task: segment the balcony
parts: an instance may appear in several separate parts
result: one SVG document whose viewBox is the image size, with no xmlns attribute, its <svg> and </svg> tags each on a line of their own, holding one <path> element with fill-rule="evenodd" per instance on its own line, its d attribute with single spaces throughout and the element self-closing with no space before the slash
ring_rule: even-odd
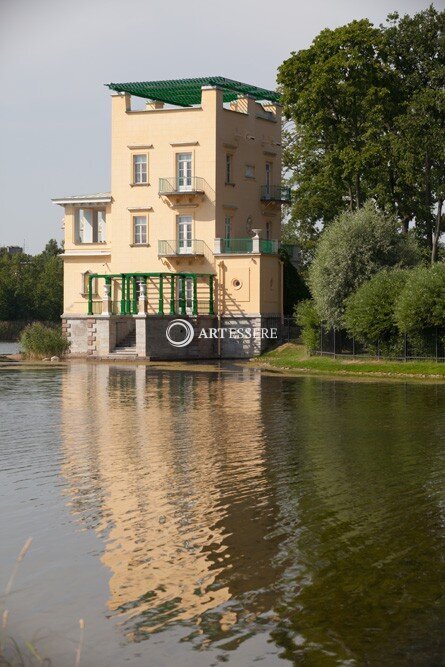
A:
<svg viewBox="0 0 445 667">
<path fill-rule="evenodd" d="M 253 237 L 241 239 L 233 238 L 228 239 L 224 238 L 215 239 L 215 254 L 277 254 L 278 250 L 278 241 L 276 240 L 262 239 Z"/>
<path fill-rule="evenodd" d="M 205 245 L 204 240 L 191 239 L 186 240 L 158 240 L 158 256 L 163 257 L 172 257 L 187 256 L 204 255 Z"/>
<path fill-rule="evenodd" d="M 205 180 L 200 177 L 172 177 L 168 178 L 159 178 L 159 194 L 165 196 L 177 196 L 204 195 Z"/>
<path fill-rule="evenodd" d="M 279 186 L 262 185 L 261 188 L 260 200 L 264 202 L 275 202 L 288 204 L 291 200 L 291 195 L 289 187 Z"/>
</svg>

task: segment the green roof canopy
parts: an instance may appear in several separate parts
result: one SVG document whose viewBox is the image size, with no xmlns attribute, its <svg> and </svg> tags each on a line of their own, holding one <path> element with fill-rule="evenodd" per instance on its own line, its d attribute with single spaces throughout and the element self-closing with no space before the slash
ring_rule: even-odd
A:
<svg viewBox="0 0 445 667">
<path fill-rule="evenodd" d="M 186 107 L 201 104 L 201 86 L 215 86 L 223 89 L 224 102 L 229 102 L 243 95 L 248 95 L 257 100 L 267 100 L 273 102 L 280 102 L 280 97 L 277 92 L 264 89 L 248 84 L 243 83 L 219 76 L 195 78 L 157 81 L 120 83 L 113 83 L 105 84 L 112 90 L 119 92 L 125 92 L 134 96 Z"/>
</svg>

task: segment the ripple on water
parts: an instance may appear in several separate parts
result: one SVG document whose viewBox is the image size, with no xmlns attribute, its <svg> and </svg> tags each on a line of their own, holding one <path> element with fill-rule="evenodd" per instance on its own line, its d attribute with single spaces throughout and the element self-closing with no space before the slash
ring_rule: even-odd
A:
<svg viewBox="0 0 445 667">
<path fill-rule="evenodd" d="M 164 651 L 186 662 L 190 646 L 221 653 L 236 664 L 249 664 L 264 654 L 264 644 L 253 644 L 253 638 L 268 638 L 268 662 L 313 660 L 320 664 L 433 664 L 441 652 L 441 613 L 437 593 L 441 583 L 438 564 L 444 537 L 443 484 L 444 388 L 431 385 L 346 383 L 307 378 L 262 377 L 259 373 L 221 373 L 153 371 L 149 367 L 72 364 L 66 372 L 2 372 L 0 388 L 1 475 L 7 484 L 12 543 L 32 523 L 36 542 L 49 534 L 48 517 L 74 538 L 67 549 L 39 543 L 43 558 L 57 572 L 61 556 L 76 574 L 79 589 L 70 589 L 69 606 L 80 610 L 89 595 L 104 616 L 116 621 L 115 642 L 126 636 L 126 660 L 135 659 L 129 648 L 138 641 L 138 653 Z M 88 591 L 75 565 L 86 554 L 107 573 L 106 589 L 89 581 Z M 88 551 L 79 535 L 86 529 L 95 535 L 101 548 Z M 55 599 L 65 584 L 56 576 L 51 589 L 40 588 Z M 71 526 L 59 515 L 60 489 Z M 156 643 L 139 643 L 156 636 Z"/>
</svg>

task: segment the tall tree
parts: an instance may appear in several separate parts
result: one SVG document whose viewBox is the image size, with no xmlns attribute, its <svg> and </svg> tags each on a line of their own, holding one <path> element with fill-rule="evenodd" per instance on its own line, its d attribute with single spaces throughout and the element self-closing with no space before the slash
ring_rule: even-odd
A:
<svg viewBox="0 0 445 667">
<path fill-rule="evenodd" d="M 400 86 L 403 91 L 404 102 L 395 121 L 391 139 L 391 151 L 394 156 L 392 174 L 394 187 L 404 194 L 405 213 L 415 220 L 417 233 L 430 250 L 432 262 L 437 261 L 439 238 L 444 226 L 442 214 L 445 184 L 445 12 L 439 12 L 432 6 L 412 16 L 406 15 L 402 17 L 395 13 L 388 16 L 387 27 L 383 29 L 383 58 L 398 74 Z"/>
<path fill-rule="evenodd" d="M 283 95 L 284 111 L 290 123 L 285 139 L 284 162 L 295 194 L 286 236 L 297 238 L 309 262 L 321 230 L 343 211 L 359 209 L 367 198 L 373 198 L 383 210 L 396 214 L 402 229 L 407 233 L 410 221 L 415 221 L 418 233 L 437 258 L 437 246 L 443 223 L 440 211 L 434 226 L 434 217 L 440 207 L 443 177 L 443 129 L 444 25 L 445 14 L 430 8 L 412 17 L 389 16 L 387 27 L 376 28 L 366 19 L 332 30 L 323 30 L 308 49 L 294 53 L 279 68 L 278 79 Z"/>
</svg>

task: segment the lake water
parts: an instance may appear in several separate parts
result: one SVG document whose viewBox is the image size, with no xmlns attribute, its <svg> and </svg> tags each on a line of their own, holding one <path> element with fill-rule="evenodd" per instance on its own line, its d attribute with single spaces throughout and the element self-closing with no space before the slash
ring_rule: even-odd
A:
<svg viewBox="0 0 445 667">
<path fill-rule="evenodd" d="M 81 662 L 82 667 L 162 666 L 205 667 L 226 663 L 237 667 L 289 665 L 443 665 L 442 557 L 445 544 L 444 478 L 445 384 L 351 382 L 307 377 L 268 376 L 242 365 L 184 370 L 75 362 L 62 368 L 0 370 L 0 591 L 5 587 L 15 558 L 29 535 L 34 540 L 20 567 L 9 599 L 8 631 L 17 638 L 35 638 L 42 653 L 53 659 L 53 667 L 74 665 L 81 617 L 86 622 Z"/>
</svg>

